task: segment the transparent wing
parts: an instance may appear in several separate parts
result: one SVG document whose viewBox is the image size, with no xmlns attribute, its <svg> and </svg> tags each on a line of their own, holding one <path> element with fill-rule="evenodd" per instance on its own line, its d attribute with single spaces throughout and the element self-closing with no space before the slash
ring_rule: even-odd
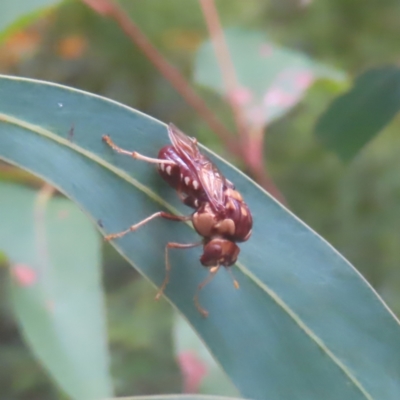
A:
<svg viewBox="0 0 400 400">
<path fill-rule="evenodd" d="M 224 189 L 226 182 L 225 178 L 214 164 L 205 156 L 199 152 L 196 140 L 187 136 L 174 125 L 169 123 L 168 130 L 170 139 L 175 148 L 185 161 L 192 169 L 196 174 L 200 183 L 204 190 L 212 207 L 217 211 L 221 211 L 225 205 L 225 200 Z"/>
<path fill-rule="evenodd" d="M 170 123 L 168 126 L 168 131 L 169 137 L 173 145 L 178 152 L 179 153 L 186 158 L 195 160 L 198 158 L 202 157 L 197 145 L 197 141 L 195 139 L 191 138 L 186 135 L 173 124 Z"/>
<path fill-rule="evenodd" d="M 224 189 L 225 183 L 225 179 L 218 169 L 210 160 L 203 156 L 204 158 L 201 162 L 197 173 L 200 181 L 204 189 L 211 204 L 216 211 L 221 211 L 225 206 L 225 194 Z"/>
</svg>

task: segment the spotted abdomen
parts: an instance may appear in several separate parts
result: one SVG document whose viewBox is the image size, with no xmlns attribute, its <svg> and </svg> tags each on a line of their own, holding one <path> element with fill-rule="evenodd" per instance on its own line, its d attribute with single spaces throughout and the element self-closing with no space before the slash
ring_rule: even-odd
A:
<svg viewBox="0 0 400 400">
<path fill-rule="evenodd" d="M 201 201 L 206 201 L 206 195 L 195 173 L 192 172 L 188 167 L 186 161 L 182 159 L 173 146 L 168 146 L 161 148 L 158 154 L 158 158 L 164 160 L 169 160 L 174 162 L 174 165 L 164 164 L 158 164 L 158 170 L 163 179 L 167 181 L 169 185 L 179 192 L 183 196 L 183 200 L 185 204 L 193 208 L 197 208 Z"/>
</svg>

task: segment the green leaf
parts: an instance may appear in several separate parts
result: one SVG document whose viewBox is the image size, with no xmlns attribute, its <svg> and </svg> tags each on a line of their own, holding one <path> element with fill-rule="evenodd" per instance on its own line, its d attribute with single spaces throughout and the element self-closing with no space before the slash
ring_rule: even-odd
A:
<svg viewBox="0 0 400 400">
<path fill-rule="evenodd" d="M 393 119 L 400 109 L 400 68 L 395 66 L 386 66 L 368 70 L 358 77 L 350 91 L 334 100 L 327 110 L 320 118 L 315 129 L 316 136 L 324 143 L 326 147 L 334 151 L 344 160 L 351 160 L 361 149 L 367 143 Z"/>
<path fill-rule="evenodd" d="M 176 315 L 174 323 L 174 345 L 176 356 L 182 371 L 184 385 L 196 385 L 196 393 L 230 396 L 238 397 L 240 395 L 220 367 L 212 357 L 208 350 L 203 343 L 187 323 L 180 315 Z"/>
<path fill-rule="evenodd" d="M 13 0 L 11 1 L 2 1 L 0 4 L 0 40 L 4 39 L 9 34 L 14 31 L 23 27 L 34 20 L 36 18 L 44 11 L 50 7 L 55 5 L 61 2 L 61 0 Z"/>
<path fill-rule="evenodd" d="M 237 77 L 238 87 L 232 98 L 243 110 L 250 123 L 268 124 L 286 113 L 298 103 L 315 80 L 325 78 L 340 82 L 345 79 L 344 74 L 314 61 L 302 53 L 279 47 L 267 39 L 264 32 L 252 31 L 236 28 L 232 28 L 225 31 L 225 37 Z M 212 43 L 207 40 L 198 51 L 195 66 L 195 82 L 214 90 L 222 96 L 227 94 Z"/>
<path fill-rule="evenodd" d="M 94 229 L 79 209 L 66 198 L 53 198 L 46 203 L 31 190 L 9 184 L 0 183 L 0 197 L 1 201 L 0 214 L 0 248 L 8 255 L 11 265 L 11 286 L 12 302 L 25 338 L 33 351 L 63 390 L 75 399 L 92 399 L 112 396 L 111 382 L 108 367 L 108 355 L 100 270 L 100 241 Z"/>
<path fill-rule="evenodd" d="M 227 163 L 205 150 L 243 195 L 252 211 L 254 219 L 253 235 L 248 242 L 240 244 L 242 251 L 233 272 L 240 285 L 240 290 L 235 290 L 230 276 L 222 270 L 201 293 L 200 301 L 210 314 L 205 320 L 193 305 L 193 296 L 198 285 L 208 273 L 199 263 L 200 249 L 171 252 L 172 275 L 165 293 L 169 300 L 185 317 L 197 332 L 243 396 L 255 399 L 279 400 L 288 398 L 357 400 L 362 399 L 397 400 L 400 389 L 400 324 L 369 285 L 349 263 L 325 241 L 248 178 Z M 139 112 L 107 99 L 58 85 L 3 76 L 0 80 L 0 158 L 33 172 L 49 181 L 78 203 L 93 221 L 100 221 L 100 229 L 107 233 L 117 232 L 159 210 L 177 210 L 188 215 L 188 210 L 156 172 L 153 166 L 114 152 L 100 140 L 103 134 L 110 134 L 118 145 L 154 157 L 161 147 L 169 143 L 165 125 Z M 155 220 L 137 231 L 118 240 L 114 244 L 120 253 L 158 287 L 165 277 L 164 246 L 167 241 L 186 243 L 197 241 L 198 237 L 189 225 L 163 220 Z"/>
<path fill-rule="evenodd" d="M 225 397 L 217 396 L 211 396 L 209 395 L 205 396 L 196 394 L 172 395 L 154 395 L 150 396 L 130 397 L 122 397 L 124 398 L 119 397 L 111 399 L 106 399 L 109 400 L 147 400 L 145 399 L 152 400 L 240 400 L 232 397 L 223 396 Z"/>
<path fill-rule="evenodd" d="M 6 264 L 7 260 L 6 254 L 0 250 L 0 267 L 4 264 Z"/>
</svg>

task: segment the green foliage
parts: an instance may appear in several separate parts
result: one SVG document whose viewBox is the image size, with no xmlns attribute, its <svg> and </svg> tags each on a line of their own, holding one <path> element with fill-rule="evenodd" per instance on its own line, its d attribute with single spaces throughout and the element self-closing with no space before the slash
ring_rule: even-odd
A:
<svg viewBox="0 0 400 400">
<path fill-rule="evenodd" d="M 320 145 L 313 134 L 315 123 L 344 85 L 325 80 L 316 83 L 293 111 L 267 127 L 266 148 L 268 170 L 287 200 L 290 208 L 343 253 L 367 277 L 396 313 L 400 315 L 399 231 L 400 199 L 399 120 L 395 118 L 350 164 L 344 164 Z M 164 121 L 171 121 L 227 157 L 231 155 L 166 82 L 114 22 L 98 16 L 79 1 L 66 1 L 45 19 L 41 8 L 34 10 L 35 0 L 5 1 L 0 2 L 0 21 L 12 10 L 18 21 L 5 31 L 12 47 L 0 48 L 0 70 L 8 73 L 64 83 L 121 101 Z M 373 65 L 394 65 L 398 58 L 400 3 L 396 0 L 381 2 L 366 0 L 353 2 L 324 0 L 309 2 L 286 0 L 257 1 L 219 0 L 217 4 L 223 27 L 264 33 L 276 48 L 288 48 L 356 76 Z M 168 305 L 153 302 L 154 287 L 138 279 L 133 269 L 128 269 L 124 260 L 106 245 L 104 262 L 112 367 L 116 392 L 120 395 L 179 392 L 181 388 L 181 377 L 171 349 L 171 328 L 173 323 Z M 163 55 L 189 78 L 195 67 L 195 56 L 200 42 L 209 40 L 198 2 L 183 0 L 148 0 L 141 2 L 121 0 L 121 4 Z M 8 399 L 33 398 L 47 399 L 64 398 L 49 381 L 22 341 L 6 294 L 7 264 L 3 257 L 0 262 L 0 394 Z M 196 87 L 222 121 L 233 126 L 229 109 L 216 92 Z M 24 49 L 25 32 L 14 37 L 9 35 L 33 21 L 42 16 L 32 29 L 41 34 L 34 51 Z M 84 44 L 79 57 L 68 58 L 60 50 L 70 38 L 82 39 Z M 211 365 L 200 389 L 214 393 L 219 390 L 206 387 L 215 371 Z M 342 149 L 348 146 L 339 131 L 332 141 Z M 8 174 L 0 163 L 0 180 L 17 178 L 17 173 Z M 141 216 L 127 204 L 130 220 L 136 221 Z M 100 117 L 99 134 L 112 132 Z M 272 313 L 265 331 L 266 336 L 275 327 Z M 309 308 L 309 314 L 324 303 L 318 298 Z M 62 129 L 64 139 L 75 121 L 69 121 Z M 37 181 L 18 176 L 18 180 L 37 187 Z M 167 196 L 169 191 L 161 182 L 156 192 Z M 190 259 L 194 270 L 201 270 L 194 254 Z M 362 363 L 363 353 L 347 353 Z M 241 348 L 252 339 L 246 336 L 235 348 Z M 212 286 L 203 295 L 206 300 L 214 293 Z M 265 81 L 256 81 L 256 88 L 265 89 Z M 384 98 L 375 97 L 378 107 L 386 102 Z M 162 270 L 163 260 L 159 253 L 157 267 Z M 281 368 L 282 359 L 276 356 L 276 368 Z M 91 114 L 88 118 L 94 123 L 100 116 Z M 273 235 L 272 227 L 265 221 L 269 235 Z M 42 99 L 34 97 L 31 104 L 40 103 Z M 233 318 L 241 319 L 241 313 L 238 309 Z M 332 335 L 339 333 L 337 327 L 332 326 Z M 153 178 L 152 167 L 144 167 Z M 387 375 L 398 377 L 392 368 Z M 368 120 L 376 115 L 374 111 L 368 115 Z M 367 309 L 360 306 L 360 316 Z M 398 390 L 391 398 L 398 400 Z M 142 167 L 135 163 L 132 171 Z M 112 214 L 115 205 L 106 210 Z M 243 288 L 234 295 L 242 296 Z M 133 148 L 130 140 L 126 145 Z"/>
<path fill-rule="evenodd" d="M 35 354 L 64 391 L 74 398 L 101 398 L 112 394 L 108 365 L 103 299 L 100 278 L 99 239 L 94 229 L 72 202 L 62 198 L 53 198 L 46 204 L 30 190 L 3 183 L 0 187 L 0 196 L 1 200 L 0 217 L 2 224 L 0 231 L 0 248 L 6 253 L 11 264 L 11 300 L 19 323 L 26 339 Z"/>
<path fill-rule="evenodd" d="M 199 393 L 212 393 L 216 395 L 231 396 L 240 397 L 237 390 L 221 369 L 203 343 L 190 326 L 186 322 L 182 316 L 176 314 L 174 324 L 174 345 L 177 356 L 181 358 L 181 363 L 185 363 L 185 356 L 187 364 L 194 369 L 198 369 L 200 385 L 199 389 Z"/>
<path fill-rule="evenodd" d="M 0 9 L 0 40 L 5 38 L 8 35 L 18 30 L 35 21 L 42 12 L 60 3 L 61 0 L 14 0 L 12 1 L 4 1 Z"/>
<path fill-rule="evenodd" d="M 309 86 L 316 80 L 323 78 L 338 82 L 346 80 L 344 74 L 314 61 L 302 53 L 279 47 L 266 38 L 264 32 L 252 31 L 234 28 L 226 30 L 224 34 L 238 83 L 235 93 L 230 93 L 232 100 L 238 104 L 244 112 L 250 124 L 254 123 L 264 125 L 268 124 L 284 115 L 301 100 Z M 196 59 L 194 77 L 196 83 L 211 88 L 221 95 L 226 96 L 226 83 L 221 74 L 220 66 L 217 60 L 212 42 L 208 40 L 199 48 Z"/>
<path fill-rule="evenodd" d="M 335 251 L 317 235 L 235 169 L 213 156 L 224 174 L 236 184 L 247 200 L 255 218 L 252 240 L 242 245 L 240 261 L 233 271 L 242 289 L 236 293 L 228 275 L 220 273 L 202 293 L 201 302 L 211 313 L 207 319 L 201 318 L 192 301 L 194 290 L 206 273 L 196 262 L 196 250 L 171 254 L 173 273 L 165 294 L 198 332 L 243 395 L 262 399 L 267 391 L 271 398 L 300 396 L 351 399 L 391 399 L 399 389 L 397 379 L 385 373 L 385 369 L 400 371 L 396 348 L 400 345 L 400 326 L 357 272 Z M 165 126 L 142 114 L 101 98 L 58 86 L 27 80 L 3 78 L 0 85 L 0 97 L 8 101 L 0 103 L 1 115 L 0 157 L 31 171 L 51 182 L 79 204 L 108 233 L 120 230 L 160 209 L 182 209 L 182 205 L 170 189 L 162 185 L 154 170 L 147 165 L 116 154 L 101 141 L 102 131 L 109 132 L 117 143 L 124 148 L 134 147 L 140 153 L 154 155 L 167 141 Z M 162 244 L 171 237 L 170 224 L 155 220 L 151 225 L 116 241 L 115 246 L 140 272 L 158 286 L 164 278 L 164 261 Z M 173 231 L 173 241 L 186 243 L 197 239 L 186 224 L 177 224 Z M 375 359 L 373 364 L 359 362 L 357 353 Z M 68 135 L 71 118 L 76 123 L 72 142 Z M 33 97 L 39 97 L 41 102 L 33 102 Z M 251 338 L 243 347 L 242 340 Z"/>
<path fill-rule="evenodd" d="M 400 68 L 393 66 L 377 68 L 365 72 L 355 80 L 353 88 L 347 93 L 336 99 L 319 120 L 315 129 L 317 137 L 329 148 L 335 151 L 342 159 L 347 160 L 353 158 L 364 145 L 381 131 L 394 117 L 400 111 Z"/>
</svg>

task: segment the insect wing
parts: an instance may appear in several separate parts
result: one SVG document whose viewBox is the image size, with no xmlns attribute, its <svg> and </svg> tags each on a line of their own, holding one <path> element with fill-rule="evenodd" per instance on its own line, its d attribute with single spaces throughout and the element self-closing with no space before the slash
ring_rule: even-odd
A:
<svg viewBox="0 0 400 400">
<path fill-rule="evenodd" d="M 224 209 L 225 202 L 225 197 L 224 193 L 225 179 L 216 166 L 205 156 L 199 151 L 196 140 L 189 137 L 181 131 L 173 124 L 169 124 L 168 130 L 170 139 L 176 150 L 179 152 L 186 162 L 196 174 L 201 185 L 208 198 L 212 207 L 218 212 Z"/>
<path fill-rule="evenodd" d="M 224 193 L 225 179 L 218 169 L 210 160 L 203 156 L 200 163 L 200 167 L 197 171 L 197 174 L 202 185 L 212 206 L 217 213 L 223 210 L 225 205 L 225 195 Z"/>
<path fill-rule="evenodd" d="M 169 137 L 174 147 L 180 154 L 186 158 L 188 162 L 196 160 L 202 156 L 197 146 L 197 142 L 193 139 L 186 135 L 173 124 L 168 124 L 168 131 Z"/>
</svg>

